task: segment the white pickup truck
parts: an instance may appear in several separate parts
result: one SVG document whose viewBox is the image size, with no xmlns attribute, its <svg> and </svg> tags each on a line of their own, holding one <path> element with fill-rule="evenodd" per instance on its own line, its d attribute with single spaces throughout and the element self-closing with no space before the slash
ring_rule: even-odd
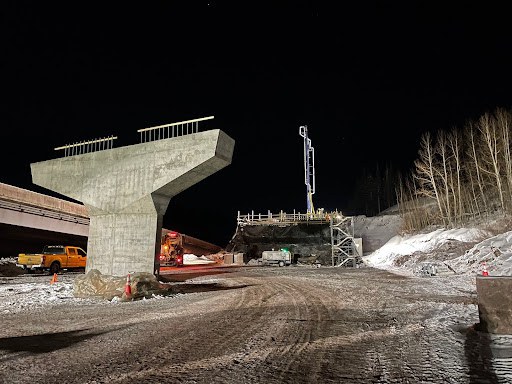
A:
<svg viewBox="0 0 512 384">
<path fill-rule="evenodd" d="M 281 267 L 286 265 L 290 265 L 292 262 L 292 255 L 290 251 L 286 249 L 282 249 L 277 251 L 271 250 L 273 251 L 262 251 L 262 257 L 257 261 L 263 265 L 271 265 L 275 264 Z"/>
</svg>

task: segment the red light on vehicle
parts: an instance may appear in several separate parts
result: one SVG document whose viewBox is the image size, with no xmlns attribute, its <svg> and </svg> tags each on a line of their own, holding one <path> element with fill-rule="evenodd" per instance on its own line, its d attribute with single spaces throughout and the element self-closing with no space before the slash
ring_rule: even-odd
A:
<svg viewBox="0 0 512 384">
<path fill-rule="evenodd" d="M 178 233 L 176 232 L 171 232 L 170 231 L 169 236 L 173 238 L 177 237 Z"/>
</svg>

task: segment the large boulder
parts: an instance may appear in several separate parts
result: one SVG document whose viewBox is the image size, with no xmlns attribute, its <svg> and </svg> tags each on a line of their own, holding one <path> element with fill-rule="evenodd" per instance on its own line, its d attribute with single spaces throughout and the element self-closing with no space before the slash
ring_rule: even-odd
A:
<svg viewBox="0 0 512 384">
<path fill-rule="evenodd" d="M 134 300 L 153 297 L 155 295 L 169 295 L 175 293 L 171 285 L 159 282 L 155 276 L 146 272 L 139 272 L 130 274 L 130 295 L 126 294 L 128 277 L 122 277 L 102 274 L 96 269 L 91 269 L 89 272 L 76 278 L 73 284 L 73 293 L 75 297 L 88 298 L 93 297 L 111 300 L 116 297 L 122 300 Z"/>
</svg>

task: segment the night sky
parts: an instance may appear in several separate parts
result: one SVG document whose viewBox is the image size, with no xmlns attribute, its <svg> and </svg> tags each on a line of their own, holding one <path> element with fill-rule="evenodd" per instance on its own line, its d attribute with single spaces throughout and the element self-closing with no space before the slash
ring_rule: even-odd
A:
<svg viewBox="0 0 512 384">
<path fill-rule="evenodd" d="M 2 101 L 0 105 L 1 149 L 1 182 L 63 198 L 31 183 L 30 163 L 56 158 L 55 146 L 117 134 L 116 147 L 138 143 L 137 129 L 212 115 L 216 118 L 205 127 L 222 129 L 236 141 L 232 164 L 172 199 L 163 226 L 225 246 L 235 231 L 237 212 L 306 211 L 306 195 L 303 171 L 303 142 L 298 127 L 307 124 L 316 156 L 316 181 L 315 208 L 348 210 L 356 179 L 366 170 L 388 162 L 406 173 L 416 156 L 421 134 L 426 131 L 448 130 L 497 107 L 512 108 L 512 35 L 505 8 L 450 2 L 451 6 L 434 6 L 435 2 L 405 1 L 334 7 L 327 1 L 264 2 L 236 5 L 216 1 L 108 2 L 59 3 L 12 1 L 0 4 L 1 55 L 0 68 Z"/>
</svg>

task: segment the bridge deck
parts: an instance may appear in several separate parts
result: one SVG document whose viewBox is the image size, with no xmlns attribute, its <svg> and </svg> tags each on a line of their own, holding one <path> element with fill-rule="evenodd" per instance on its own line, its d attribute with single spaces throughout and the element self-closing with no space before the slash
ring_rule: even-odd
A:
<svg viewBox="0 0 512 384">
<path fill-rule="evenodd" d="M 87 211 L 84 205 L 49 196 L 3 183 L 0 183 L 0 201 L 10 202 L 10 203 L 26 205 L 41 209 L 45 209 L 70 215 L 89 219 Z"/>
</svg>

